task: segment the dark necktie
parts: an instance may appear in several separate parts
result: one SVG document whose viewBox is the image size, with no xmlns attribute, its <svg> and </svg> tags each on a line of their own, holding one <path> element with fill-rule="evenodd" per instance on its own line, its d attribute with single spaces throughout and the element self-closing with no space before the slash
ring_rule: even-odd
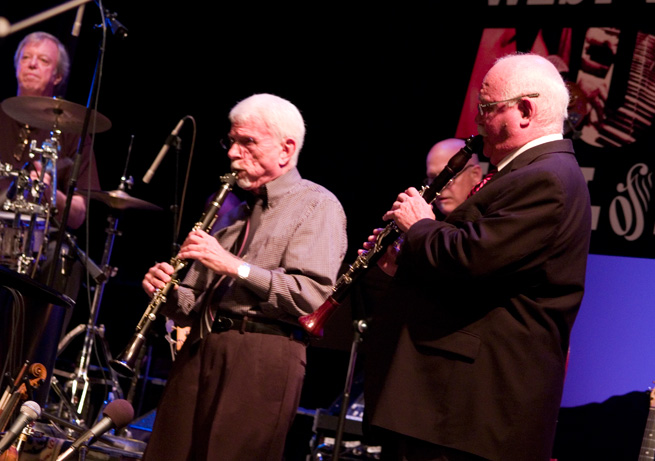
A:
<svg viewBox="0 0 655 461">
<path fill-rule="evenodd" d="M 498 170 L 497 169 L 493 169 L 487 173 L 477 185 L 475 185 L 469 193 L 467 197 L 468 198 L 475 194 L 476 193 L 496 174 Z"/>
<path fill-rule="evenodd" d="M 247 223 L 245 239 L 237 255 L 241 255 L 247 248 L 250 244 L 257 227 L 258 227 L 263 209 L 263 200 L 261 197 L 257 197 L 254 202 L 251 206 L 251 211 L 250 216 Z"/>
<path fill-rule="evenodd" d="M 203 317 L 200 334 L 201 339 L 212 329 L 215 313 L 214 311 L 220 300 L 228 291 L 231 286 L 230 279 L 224 275 L 215 279 L 214 284 L 209 288 L 208 299 L 203 310 Z M 251 242 L 256 229 L 258 227 L 263 209 L 263 197 L 255 197 L 253 202 L 249 202 L 250 215 L 248 217 L 241 236 L 236 240 L 233 253 L 238 256 L 243 255 L 246 251 Z"/>
</svg>

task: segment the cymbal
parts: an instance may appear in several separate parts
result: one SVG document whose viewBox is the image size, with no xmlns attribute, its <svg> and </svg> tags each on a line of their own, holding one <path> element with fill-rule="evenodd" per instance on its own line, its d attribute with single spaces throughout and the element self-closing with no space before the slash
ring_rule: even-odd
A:
<svg viewBox="0 0 655 461">
<path fill-rule="evenodd" d="M 110 191 L 92 190 L 77 190 L 79 194 L 85 195 L 89 194 L 90 198 L 103 202 L 112 208 L 121 210 L 128 209 L 157 210 L 161 210 L 162 208 L 149 202 L 130 196 L 127 192 L 118 189 Z"/>
<path fill-rule="evenodd" d="M 38 128 L 49 130 L 56 128 L 63 132 L 82 134 L 87 107 L 58 98 L 31 96 L 15 96 L 2 101 L 2 109 L 12 118 L 20 122 Z M 108 118 L 92 109 L 90 116 L 87 133 L 99 133 L 109 130 L 112 125 Z M 94 113 L 97 117 L 94 125 Z"/>
</svg>

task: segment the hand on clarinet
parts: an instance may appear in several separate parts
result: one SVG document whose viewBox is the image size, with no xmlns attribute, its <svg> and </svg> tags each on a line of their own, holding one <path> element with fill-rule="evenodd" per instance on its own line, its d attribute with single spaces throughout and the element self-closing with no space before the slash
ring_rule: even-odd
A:
<svg viewBox="0 0 655 461">
<path fill-rule="evenodd" d="M 388 221 L 394 221 L 396 225 L 402 232 L 406 232 L 413 224 L 422 219 L 436 219 L 432 206 L 425 201 L 417 189 L 411 187 L 403 193 L 399 194 L 391 209 L 383 215 L 383 220 Z"/>
<path fill-rule="evenodd" d="M 174 268 L 169 264 L 165 262 L 160 262 L 151 267 L 146 274 L 142 282 L 142 287 L 151 299 L 157 290 L 164 288 L 171 279 L 171 277 L 174 272 Z M 177 289 L 176 285 L 173 289 Z"/>
<path fill-rule="evenodd" d="M 378 267 L 386 274 L 393 277 L 395 274 L 397 269 L 396 258 L 399 251 L 402 238 L 399 238 L 394 244 L 387 247 L 384 253 L 379 258 L 377 262 Z M 383 228 L 378 228 L 373 230 L 373 234 L 369 236 L 366 242 L 364 242 L 362 249 L 358 250 L 359 255 L 363 254 L 373 248 L 378 235 L 385 229 Z"/>
<path fill-rule="evenodd" d="M 223 275 L 223 274 L 234 277 L 238 277 L 238 268 L 243 261 L 223 248 L 218 242 L 216 238 L 201 230 L 195 230 L 190 232 L 181 247 L 178 256 L 180 259 L 197 260 L 205 266 L 218 274 Z"/>
</svg>

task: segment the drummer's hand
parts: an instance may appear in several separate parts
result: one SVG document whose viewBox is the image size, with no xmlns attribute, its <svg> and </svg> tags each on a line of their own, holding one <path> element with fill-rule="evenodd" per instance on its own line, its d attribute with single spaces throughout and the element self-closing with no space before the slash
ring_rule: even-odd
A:
<svg viewBox="0 0 655 461">
<path fill-rule="evenodd" d="M 151 267 L 146 274 L 142 282 L 142 287 L 147 294 L 151 297 L 153 297 L 156 290 L 161 289 L 171 280 L 171 276 L 174 272 L 174 268 L 169 264 L 165 262 L 160 262 Z M 176 284 L 174 288 L 177 288 Z"/>
<path fill-rule="evenodd" d="M 43 166 L 40 161 L 34 161 L 32 164 L 34 169 L 30 171 L 30 180 L 39 180 L 40 178 Z M 50 174 L 46 173 L 43 181 L 46 185 L 50 186 L 52 179 Z"/>
</svg>

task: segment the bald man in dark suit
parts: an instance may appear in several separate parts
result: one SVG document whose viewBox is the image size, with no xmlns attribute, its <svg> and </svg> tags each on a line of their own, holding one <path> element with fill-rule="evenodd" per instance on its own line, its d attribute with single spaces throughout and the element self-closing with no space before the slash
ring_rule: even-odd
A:
<svg viewBox="0 0 655 461">
<path fill-rule="evenodd" d="M 572 144 L 561 136 L 569 95 L 559 74 L 551 63 L 537 55 L 512 55 L 498 61 L 485 76 L 479 96 L 478 128 L 484 139 L 484 153 L 498 172 L 442 221 L 435 220 L 434 212 L 413 187 L 399 195 L 385 219 L 394 221 L 405 235 L 397 260 L 398 269 L 388 290 L 392 308 L 377 312 L 371 323 L 368 350 L 377 350 L 378 371 L 373 382 L 374 392 L 366 403 L 369 423 L 384 432 L 382 458 L 390 460 L 469 460 L 522 461 L 550 459 L 565 370 L 570 333 L 583 296 L 591 219 L 588 189 L 574 156 Z M 384 337 L 375 336 L 375 330 L 385 331 Z"/>
</svg>

